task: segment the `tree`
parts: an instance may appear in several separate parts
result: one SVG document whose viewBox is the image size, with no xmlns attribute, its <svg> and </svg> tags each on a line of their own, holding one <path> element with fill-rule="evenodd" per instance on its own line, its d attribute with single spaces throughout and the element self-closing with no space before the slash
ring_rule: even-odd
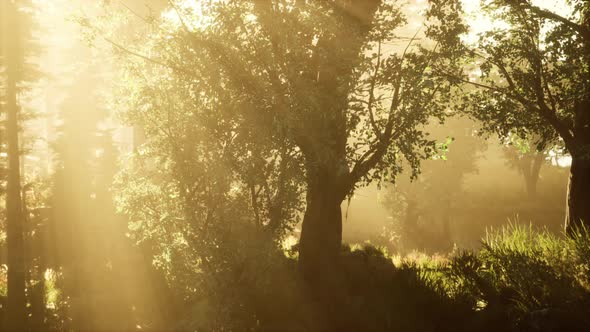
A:
<svg viewBox="0 0 590 332">
<path fill-rule="evenodd" d="M 434 153 L 435 145 L 420 128 L 434 117 L 443 117 L 450 83 L 432 74 L 431 68 L 436 64 L 449 67 L 456 42 L 448 39 L 419 47 L 416 38 L 411 38 L 407 46 L 386 54 L 386 44 L 395 41 L 394 31 L 405 22 L 399 9 L 390 2 L 375 1 L 233 1 L 201 6 L 199 16 L 189 5 L 173 4 L 179 21 L 174 31 L 159 31 L 153 36 L 151 58 L 143 57 L 149 63 L 171 69 L 170 75 L 181 81 L 192 94 L 193 105 L 205 100 L 212 109 L 229 110 L 216 113 L 236 125 L 243 138 L 254 137 L 284 143 L 298 158 L 305 172 L 306 206 L 299 248 L 300 265 L 308 279 L 322 279 L 326 283 L 336 267 L 341 244 L 342 220 L 340 204 L 359 184 L 390 178 L 400 171 L 400 160 L 405 158 L 416 171 L 420 160 Z M 426 30 L 426 35 L 435 39 L 445 31 L 444 25 L 436 25 Z M 113 42 L 116 48 L 135 55 L 139 54 Z M 207 17 L 215 18 L 214 24 L 208 24 Z M 221 90 L 227 98 L 218 100 Z M 449 11 L 446 18 L 457 20 Z"/>
<path fill-rule="evenodd" d="M 437 146 L 422 129 L 430 120 L 446 117 L 450 81 L 432 74 L 432 65 L 436 63 L 453 71 L 456 41 L 438 40 L 447 31 L 437 20 L 423 33 L 414 31 L 400 44 L 396 36 L 405 20 L 394 3 L 377 1 L 273 1 L 174 2 L 162 21 L 149 26 L 151 33 L 139 46 L 100 33 L 89 19 L 79 21 L 90 29 L 90 36 L 102 36 L 119 54 L 130 55 L 124 77 L 128 87 L 124 96 L 129 123 L 145 128 L 146 144 L 137 149 L 133 167 L 141 174 L 123 178 L 118 206 L 130 216 L 130 229 L 138 241 L 151 244 L 160 255 L 154 260 L 174 285 L 188 285 L 174 289 L 186 300 L 206 291 L 217 301 L 228 304 L 222 312 L 233 312 L 242 302 L 232 294 L 220 299 L 233 277 L 243 274 L 244 253 L 280 237 L 260 236 L 260 233 L 283 234 L 296 220 L 301 188 L 306 191 L 306 207 L 299 246 L 299 265 L 315 302 L 324 311 L 327 324 L 336 324 L 340 305 L 344 303 L 344 274 L 338 273 L 342 236 L 341 203 L 359 185 L 392 179 L 400 170 L 403 158 L 416 174 L 420 160 L 432 156 Z M 453 19 L 454 12 L 443 13 Z"/>
<path fill-rule="evenodd" d="M 88 73 L 84 72 L 76 76 L 76 86 L 68 89 L 69 93 L 61 106 L 60 117 L 64 123 L 58 128 L 60 137 L 53 143 L 56 154 L 55 159 L 56 170 L 53 175 L 52 196 L 50 200 L 52 219 L 52 226 L 55 230 L 56 256 L 57 264 L 63 271 L 62 291 L 68 302 L 68 314 L 73 330 L 86 328 L 97 329 L 97 314 L 92 311 L 94 303 L 98 302 L 96 296 L 97 276 L 101 276 L 106 261 L 103 257 L 102 239 L 104 234 L 101 225 L 107 224 L 110 220 L 96 220 L 97 213 L 93 197 L 95 193 L 93 186 L 94 168 L 92 163 L 95 156 L 98 123 L 101 119 L 101 112 L 97 109 L 98 98 L 87 93 L 96 85 Z"/>
<path fill-rule="evenodd" d="M 7 329 L 13 331 L 24 331 L 27 319 L 25 290 L 26 286 L 26 272 L 24 230 L 24 217 L 21 192 L 21 173 L 19 139 L 19 126 L 20 108 L 18 96 L 23 87 L 23 83 L 30 79 L 31 69 L 26 60 L 30 54 L 31 26 L 31 4 L 27 1 L 3 1 L 0 5 L 0 29 L 2 45 L 0 49 L 1 63 L 3 68 L 4 110 L 6 117 L 5 127 L 6 133 L 8 166 L 7 175 L 6 208 L 6 221 L 8 264 L 8 278 Z"/>
<path fill-rule="evenodd" d="M 590 199 L 590 116 L 588 110 L 590 103 L 590 4 L 586 1 L 569 1 L 561 3 L 568 13 L 564 15 L 535 5 L 530 0 L 495 0 L 483 2 L 482 8 L 491 21 L 500 22 L 492 29 L 481 34 L 475 45 L 465 42 L 465 51 L 472 59 L 468 68 L 471 72 L 471 80 L 466 73 L 461 79 L 466 84 L 478 87 L 478 91 L 465 95 L 466 109 L 469 114 L 482 121 L 488 130 L 497 132 L 504 137 L 513 132 L 522 137 L 538 135 L 537 146 L 542 149 L 547 146 L 556 146 L 565 150 L 572 158 L 567 202 L 566 231 L 570 234 L 581 225 L 590 225 L 590 207 L 587 203 Z M 439 69 L 439 73 L 455 79 L 459 77 Z M 451 6 L 456 1 L 445 3 Z M 480 75 L 473 77 L 479 71 Z"/>
<path fill-rule="evenodd" d="M 539 151 L 527 140 L 521 139 L 514 135 L 509 136 L 509 143 L 503 150 L 508 166 L 517 170 L 523 178 L 528 199 L 531 200 L 535 199 L 537 195 L 537 185 L 540 177 L 541 169 L 547 158 L 547 151 Z"/>
</svg>

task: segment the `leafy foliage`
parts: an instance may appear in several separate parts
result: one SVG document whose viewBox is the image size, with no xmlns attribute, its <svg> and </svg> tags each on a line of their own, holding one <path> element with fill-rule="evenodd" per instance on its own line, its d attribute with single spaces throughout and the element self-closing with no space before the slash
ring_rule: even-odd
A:
<svg viewBox="0 0 590 332">
<path fill-rule="evenodd" d="M 501 328 L 508 330 L 547 331 L 558 329 L 571 331 L 587 323 L 587 316 L 589 293 L 588 285 L 584 274 L 586 254 L 585 249 L 588 243 L 588 234 L 580 232 L 576 237 L 567 239 L 559 238 L 546 232 L 537 233 L 523 226 L 514 225 L 509 228 L 489 234 L 483 241 L 483 249 L 478 253 L 461 253 L 452 260 L 447 273 L 448 277 L 449 294 L 456 298 L 462 298 L 470 303 L 473 309 L 481 313 L 482 319 L 499 324 L 486 330 Z"/>
<path fill-rule="evenodd" d="M 570 12 L 566 18 L 535 5 L 530 1 L 481 1 L 482 12 L 495 26 L 479 34 L 477 42 L 471 43 L 468 37 L 464 36 L 463 51 L 470 56 L 463 77 L 453 76 L 464 83 L 480 88 L 475 91 L 464 93 L 465 111 L 483 122 L 485 128 L 504 137 L 514 132 L 521 137 L 534 136 L 540 149 L 549 145 L 557 145 L 567 148 L 571 154 L 583 148 L 577 140 L 585 140 L 584 132 L 579 130 L 587 120 L 582 114 L 588 99 L 588 59 L 589 31 L 583 22 L 587 16 L 587 4 L 583 1 L 569 1 Z M 437 68 L 438 73 L 446 75 L 451 74 L 443 68 Z M 453 6 L 451 1 L 443 6 Z"/>
</svg>

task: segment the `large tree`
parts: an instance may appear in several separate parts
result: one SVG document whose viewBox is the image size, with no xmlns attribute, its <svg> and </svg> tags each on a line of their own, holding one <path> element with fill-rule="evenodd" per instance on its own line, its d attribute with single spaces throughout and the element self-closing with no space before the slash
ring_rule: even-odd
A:
<svg viewBox="0 0 590 332">
<path fill-rule="evenodd" d="M 198 32 L 186 26 L 179 31 L 178 37 L 185 41 L 182 55 L 200 52 L 219 69 L 227 87 L 233 89 L 244 125 L 256 128 L 273 137 L 284 137 L 302 155 L 305 174 L 307 205 L 303 221 L 299 250 L 300 264 L 307 278 L 329 278 L 325 272 L 335 267 L 341 243 L 342 226 L 341 203 L 361 183 L 394 175 L 399 171 L 401 159 L 406 158 L 415 170 L 420 160 L 433 153 L 434 145 L 419 128 L 434 116 L 442 116 L 445 109 L 445 99 L 449 84 L 444 80 L 439 80 L 430 72 L 433 65 L 448 66 L 448 52 L 453 50 L 453 41 L 427 48 L 413 47 L 414 37 L 398 52 L 391 48 L 384 52 L 386 45 L 395 41 L 395 30 L 405 23 L 400 9 L 390 2 L 375 1 L 271 1 L 231 2 L 211 8 L 216 20 L 210 28 Z M 426 30 L 429 36 L 439 32 L 439 28 Z"/>
<path fill-rule="evenodd" d="M 554 8 L 539 7 L 531 0 L 496 0 L 482 2 L 482 16 L 495 23 L 493 28 L 480 34 L 479 39 L 472 43 L 470 38 L 464 38 L 466 55 L 472 58 L 462 79 L 464 83 L 480 88 L 474 93 L 465 93 L 466 111 L 482 121 L 486 129 L 497 132 L 504 137 L 514 133 L 522 137 L 538 137 L 537 144 L 539 148 L 552 147 L 564 149 L 572 158 L 567 203 L 566 229 L 569 234 L 581 225 L 590 225 L 590 115 L 590 4 L 586 1 L 563 1 Z M 458 78 L 439 68 L 438 73 L 454 78 Z M 450 6 L 459 1 L 446 1 L 445 5 Z"/>
<path fill-rule="evenodd" d="M 461 30 L 456 8 L 431 7 L 431 27 L 403 30 L 405 21 L 400 8 L 392 1 L 322 1 L 268 0 L 249 1 L 198 2 L 172 1 L 168 17 L 176 17 L 156 27 L 143 49 L 124 46 L 112 37 L 106 38 L 116 49 L 144 61 L 140 75 L 160 77 L 161 84 L 146 83 L 137 110 L 153 109 L 157 105 L 147 96 L 157 96 L 155 100 L 162 100 L 164 109 L 170 92 L 163 94 L 157 87 L 173 84 L 182 97 L 182 106 L 199 116 L 190 123 L 206 127 L 220 139 L 218 143 L 209 142 L 205 156 L 224 155 L 228 151 L 245 157 L 241 160 L 260 159 L 260 166 L 272 160 L 292 160 L 285 165 L 303 169 L 307 204 L 303 220 L 299 250 L 299 261 L 305 276 L 311 280 L 330 282 L 330 272 L 336 269 L 342 234 L 341 202 L 359 185 L 393 178 L 400 170 L 404 158 L 415 172 L 420 160 L 434 154 L 435 144 L 421 128 L 433 118 L 445 118 L 450 81 L 433 74 L 432 68 L 439 65 L 453 72 L 458 40 L 437 37 L 453 35 L 439 19 L 451 20 L 448 25 Z M 173 157 L 189 154 L 193 148 L 200 149 L 202 139 L 197 137 L 199 144 L 170 146 Z M 178 137 L 179 131 L 169 131 L 164 134 L 170 138 Z M 170 123 L 173 111 L 161 120 Z M 193 193 L 196 187 L 192 186 L 181 193 Z M 264 169 L 254 164 L 251 170 Z M 139 74 L 136 67 L 130 74 Z"/>
</svg>

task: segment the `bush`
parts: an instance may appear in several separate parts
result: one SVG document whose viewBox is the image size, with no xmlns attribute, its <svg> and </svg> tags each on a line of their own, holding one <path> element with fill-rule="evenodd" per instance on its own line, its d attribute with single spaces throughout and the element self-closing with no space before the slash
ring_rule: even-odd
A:
<svg viewBox="0 0 590 332">
<path fill-rule="evenodd" d="M 305 301 L 302 283 L 298 276 L 295 259 L 288 258 L 268 233 L 263 230 L 247 225 L 232 233 L 228 233 L 206 267 L 204 265 L 199 278 L 198 287 L 193 296 L 185 300 L 186 308 L 174 330 L 179 331 L 305 331 L 314 322 L 310 317 L 309 305 Z"/>
<path fill-rule="evenodd" d="M 590 301 L 587 275 L 589 236 L 581 233 L 571 239 L 560 238 L 545 231 L 537 233 L 528 227 L 514 225 L 497 232 L 489 233 L 483 241 L 483 249 L 476 253 L 463 252 L 454 256 L 445 273 L 448 295 L 469 304 L 478 315 L 480 329 L 491 331 L 574 331 L 589 324 Z"/>
<path fill-rule="evenodd" d="M 360 249 L 352 250 L 345 248 L 342 258 L 343 273 L 346 277 L 346 291 L 347 298 L 342 315 L 347 318 L 346 326 L 351 327 L 349 331 L 439 331 L 441 326 L 445 326 L 454 331 L 460 331 L 468 316 L 470 308 L 447 295 L 441 278 L 440 269 L 444 263 L 436 260 L 424 260 L 419 263 L 415 261 L 405 259 L 400 261 L 397 265 L 393 263 L 392 257 L 374 247 L 368 245 Z"/>
</svg>

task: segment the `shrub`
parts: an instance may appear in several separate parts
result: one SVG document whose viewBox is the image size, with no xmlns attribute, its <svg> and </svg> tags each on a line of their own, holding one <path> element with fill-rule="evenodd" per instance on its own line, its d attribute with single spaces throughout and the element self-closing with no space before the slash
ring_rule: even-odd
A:
<svg viewBox="0 0 590 332">
<path fill-rule="evenodd" d="M 529 227 L 513 225 L 500 231 L 489 233 L 483 241 L 483 248 L 477 253 L 464 252 L 454 256 L 445 273 L 447 291 L 450 297 L 460 299 L 471 306 L 474 311 L 479 312 L 479 324 L 484 330 L 527 331 L 557 331 L 578 330 L 580 326 L 587 326 L 590 309 L 589 294 L 587 286 L 587 256 L 589 236 L 581 233 L 573 239 L 560 238 L 545 231 L 535 232 Z"/>
</svg>

